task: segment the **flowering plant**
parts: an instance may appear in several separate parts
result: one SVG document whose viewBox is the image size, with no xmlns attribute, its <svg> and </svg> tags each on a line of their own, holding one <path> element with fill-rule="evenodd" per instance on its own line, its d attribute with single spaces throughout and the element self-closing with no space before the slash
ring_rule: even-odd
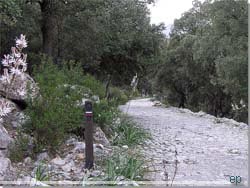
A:
<svg viewBox="0 0 250 188">
<path fill-rule="evenodd" d="M 12 82 L 14 79 L 16 75 L 23 76 L 23 74 L 27 69 L 27 65 L 26 61 L 27 57 L 27 54 L 22 53 L 23 48 L 27 48 L 27 42 L 25 36 L 26 35 L 21 34 L 19 38 L 16 38 L 16 47 L 12 47 L 11 50 L 11 54 L 5 55 L 4 54 L 4 59 L 2 60 L 1 65 L 3 68 L 3 73 L 0 77 L 0 82 L 5 83 L 6 87 L 10 87 Z M 7 114 L 11 112 L 12 109 L 10 103 L 6 100 L 2 98 L 0 98 L 0 122 L 2 121 L 2 117 L 7 115 Z M 26 89 L 24 86 L 20 87 L 17 92 L 22 96 L 26 94 Z M 7 96 L 4 97 L 8 98 Z"/>
</svg>

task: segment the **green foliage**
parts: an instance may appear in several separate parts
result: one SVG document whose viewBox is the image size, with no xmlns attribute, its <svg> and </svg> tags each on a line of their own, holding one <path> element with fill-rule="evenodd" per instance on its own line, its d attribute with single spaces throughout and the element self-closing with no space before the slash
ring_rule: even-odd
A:
<svg viewBox="0 0 250 188">
<path fill-rule="evenodd" d="M 41 95 L 34 100 L 29 101 L 28 107 L 25 112 L 29 119 L 23 127 L 26 132 L 34 136 L 36 147 L 36 151 L 40 151 L 45 148 L 51 150 L 55 149 L 64 140 L 68 133 L 80 126 L 82 123 L 83 108 L 79 105 L 78 105 L 81 100 L 86 94 L 90 97 L 92 91 L 81 84 L 85 83 L 81 80 L 87 77 L 93 84 L 93 78 L 89 76 L 85 77 L 78 66 L 72 67 L 74 66 L 69 67 L 64 65 L 60 68 L 48 60 L 43 60 L 40 66 L 36 68 L 35 74 L 35 79 L 39 86 Z M 88 84 L 90 82 L 84 81 Z"/>
<path fill-rule="evenodd" d="M 4 0 L 0 0 L 0 23 L 2 23 L 8 25 L 12 25 L 16 23 L 17 19 L 17 18 L 21 17 L 21 13 L 22 11 L 20 5 L 20 0 L 14 0 L 8 1 Z"/>
<path fill-rule="evenodd" d="M 8 150 L 9 152 L 8 154 L 11 161 L 14 162 L 21 162 L 28 156 L 32 154 L 31 148 L 29 148 L 30 146 L 30 139 L 29 137 L 24 135 L 25 134 L 18 134 L 18 135 L 14 142 L 10 145 Z"/>
<path fill-rule="evenodd" d="M 93 107 L 94 115 L 94 122 L 99 125 L 104 130 L 107 125 L 111 125 L 113 121 L 118 115 L 119 114 L 117 108 L 117 106 L 113 105 L 107 101 L 106 100 L 102 100 L 98 103 L 95 103 Z"/>
<path fill-rule="evenodd" d="M 238 1 L 234 0 L 229 0 L 213 1 L 207 0 L 202 3 L 198 1 L 194 1 L 193 6 L 189 11 L 185 12 L 181 18 L 175 21 L 170 37 L 164 46 L 160 60 L 162 64 L 159 69 L 155 83 L 155 87 L 159 86 L 158 89 L 164 95 L 168 95 L 168 100 L 171 105 L 182 107 L 186 107 L 196 111 L 202 110 L 217 116 L 238 117 L 240 112 L 235 113 L 232 109 L 231 104 L 235 104 L 240 105 L 240 100 L 247 106 L 248 102 L 247 91 L 247 20 L 247 0 L 242 0 Z M 242 116 L 241 121 L 247 122 L 243 111 Z"/>
<path fill-rule="evenodd" d="M 132 97 L 140 97 L 141 96 L 139 90 L 137 88 L 135 91 L 131 91 L 132 93 Z"/>
<path fill-rule="evenodd" d="M 128 100 L 128 96 L 126 95 L 124 91 L 123 92 L 120 88 L 114 87 L 110 87 L 109 92 L 109 99 L 111 99 L 117 101 L 118 104 L 117 105 L 121 104 L 125 104 Z"/>
<path fill-rule="evenodd" d="M 139 144 L 141 144 L 148 139 L 151 139 L 150 134 L 143 129 L 137 126 L 132 120 L 125 116 L 121 118 L 121 122 L 117 125 L 114 125 L 114 131 L 117 135 L 113 140 L 113 144 L 116 145 L 121 146 L 125 145 L 130 146 L 135 146 Z"/>
<path fill-rule="evenodd" d="M 109 73 L 112 77 L 112 84 L 118 86 L 129 84 L 136 72 L 143 72 L 142 68 L 147 59 L 152 59 L 159 52 L 161 40 L 163 37 L 162 30 L 164 29 L 163 25 L 158 26 L 150 24 L 149 11 L 147 4 L 153 1 L 131 0 L 79 0 L 69 1 L 53 0 L 55 1 L 45 0 L 41 1 L 35 0 L 0 0 L 0 15 L 4 17 L 5 23 L 14 20 L 16 24 L 0 27 L 0 36 L 2 36 L 0 45 L 0 56 L 6 53 L 10 46 L 10 41 L 21 33 L 27 35 L 28 43 L 28 54 L 32 54 L 28 59 L 29 66 L 37 63 L 36 55 L 46 52 L 45 47 L 51 47 L 53 60 L 56 62 L 75 60 L 81 63 L 85 71 L 102 79 L 106 78 Z M 103 94 L 99 94 L 101 98 Z"/>
<path fill-rule="evenodd" d="M 108 181 L 114 181 L 118 180 L 118 178 L 122 176 L 130 180 L 135 180 L 140 181 L 138 180 L 143 180 L 143 176 L 146 170 L 145 166 L 144 168 L 145 162 L 141 156 L 130 151 L 119 151 L 111 156 L 106 162 L 105 171 L 106 176 L 105 180 Z"/>
<path fill-rule="evenodd" d="M 82 78 L 82 82 L 81 84 L 88 88 L 94 93 L 100 97 L 100 99 L 103 99 L 105 96 L 105 88 L 103 84 L 99 81 L 97 80 L 92 76 L 88 74 L 86 75 Z"/>
<path fill-rule="evenodd" d="M 42 163 L 40 163 L 36 168 L 35 175 L 35 179 L 38 181 L 49 181 L 50 177 L 50 175 L 46 166 Z"/>
</svg>

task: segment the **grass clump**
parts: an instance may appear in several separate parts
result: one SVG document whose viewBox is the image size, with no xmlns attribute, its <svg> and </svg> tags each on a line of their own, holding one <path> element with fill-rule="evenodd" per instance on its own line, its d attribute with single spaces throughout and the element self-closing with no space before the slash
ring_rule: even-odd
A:
<svg viewBox="0 0 250 188">
<path fill-rule="evenodd" d="M 35 179 L 38 181 L 49 181 L 50 179 L 50 174 L 48 168 L 42 163 L 41 163 L 36 167 L 35 174 Z"/>
<path fill-rule="evenodd" d="M 139 144 L 141 144 L 145 141 L 151 138 L 150 134 L 145 130 L 141 128 L 133 121 L 127 117 L 126 116 L 121 118 L 122 120 L 118 123 L 119 124 L 114 126 L 114 131 L 117 135 L 114 137 L 113 142 L 114 145 L 121 146 L 125 145 L 130 146 L 135 146 Z"/>
<path fill-rule="evenodd" d="M 146 172 L 145 162 L 142 157 L 141 155 L 132 152 L 128 152 L 127 150 L 125 151 L 121 151 L 114 154 L 106 161 L 105 170 L 106 177 L 105 178 L 106 181 L 116 181 L 121 179 L 124 178 L 128 180 L 137 180 L 135 181 L 143 180 L 144 173 Z"/>
<path fill-rule="evenodd" d="M 8 155 L 9 159 L 13 162 L 19 162 L 23 161 L 23 159 L 29 156 L 31 156 L 32 152 L 31 143 L 30 139 L 27 135 L 21 134 L 19 133 L 17 137 L 14 142 L 10 145 L 8 151 Z"/>
</svg>

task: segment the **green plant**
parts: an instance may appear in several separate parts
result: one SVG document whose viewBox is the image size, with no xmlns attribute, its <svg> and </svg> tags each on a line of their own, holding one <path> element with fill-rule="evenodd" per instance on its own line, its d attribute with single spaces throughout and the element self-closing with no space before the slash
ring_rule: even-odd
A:
<svg viewBox="0 0 250 188">
<path fill-rule="evenodd" d="M 42 163 L 38 165 L 35 172 L 35 179 L 39 181 L 49 181 L 50 177 L 50 175 L 47 168 L 44 164 L 42 164 Z"/>
<path fill-rule="evenodd" d="M 145 140 L 150 139 L 150 134 L 143 129 L 139 127 L 131 120 L 127 117 L 123 117 L 121 121 L 118 125 L 114 125 L 114 130 L 117 134 L 117 135 L 113 140 L 113 144 L 116 145 L 122 146 L 123 145 L 134 146 L 143 143 Z"/>
<path fill-rule="evenodd" d="M 9 151 L 8 156 L 12 162 L 20 162 L 26 157 L 32 154 L 30 150 L 31 150 L 30 146 L 30 138 L 27 136 L 23 134 L 19 133 L 17 137 L 13 143 L 9 146 Z"/>
<path fill-rule="evenodd" d="M 117 103 L 117 105 L 124 104 L 128 101 L 128 98 L 126 94 L 120 89 L 116 87 L 110 87 L 109 96 L 109 98 L 115 100 Z"/>
<path fill-rule="evenodd" d="M 42 62 L 40 66 L 35 68 L 34 77 L 40 89 L 40 96 L 33 100 L 28 101 L 28 108 L 24 111 L 29 118 L 23 126 L 25 132 L 34 136 L 35 150 L 37 153 L 43 149 L 47 149 L 52 151 L 58 147 L 66 137 L 68 133 L 80 126 L 82 122 L 82 116 L 83 110 L 81 106 L 77 105 L 86 94 L 91 95 L 91 91 L 82 84 L 82 79 L 84 75 L 80 70 L 78 66 L 70 67 L 66 64 L 64 64 L 60 67 L 45 59 Z"/>
<path fill-rule="evenodd" d="M 93 107 L 94 115 L 94 122 L 99 125 L 104 130 L 106 125 L 111 125 L 114 119 L 118 116 L 118 112 L 117 108 L 114 104 L 110 103 L 109 102 L 105 100 L 101 100 L 99 103 L 95 103 Z"/>
<path fill-rule="evenodd" d="M 122 176 L 130 180 L 143 180 L 144 173 L 146 172 L 145 163 L 145 161 L 143 160 L 141 155 L 133 153 L 132 151 L 119 151 L 114 154 L 106 161 L 105 172 L 106 176 L 105 180 L 110 181 L 116 181 Z"/>
</svg>

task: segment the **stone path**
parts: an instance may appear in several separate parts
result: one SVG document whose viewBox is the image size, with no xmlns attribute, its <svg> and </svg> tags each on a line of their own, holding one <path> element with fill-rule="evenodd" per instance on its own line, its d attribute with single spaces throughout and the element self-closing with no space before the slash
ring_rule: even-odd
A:
<svg viewBox="0 0 250 188">
<path fill-rule="evenodd" d="M 140 99 L 131 101 L 125 105 L 120 107 L 121 110 L 129 115 L 141 126 L 151 132 L 153 139 L 144 145 L 144 153 L 146 157 L 152 164 L 151 170 L 155 171 L 147 174 L 146 178 L 153 181 L 163 181 L 168 180 L 169 185 L 175 175 L 173 185 L 230 185 L 229 176 L 240 176 L 243 184 L 247 184 L 248 170 L 248 155 L 247 150 L 248 148 L 247 125 L 243 123 L 239 123 L 233 120 L 224 118 L 217 118 L 202 112 L 194 113 L 186 109 L 157 107 L 153 106 L 154 103 L 147 99 Z"/>
</svg>

